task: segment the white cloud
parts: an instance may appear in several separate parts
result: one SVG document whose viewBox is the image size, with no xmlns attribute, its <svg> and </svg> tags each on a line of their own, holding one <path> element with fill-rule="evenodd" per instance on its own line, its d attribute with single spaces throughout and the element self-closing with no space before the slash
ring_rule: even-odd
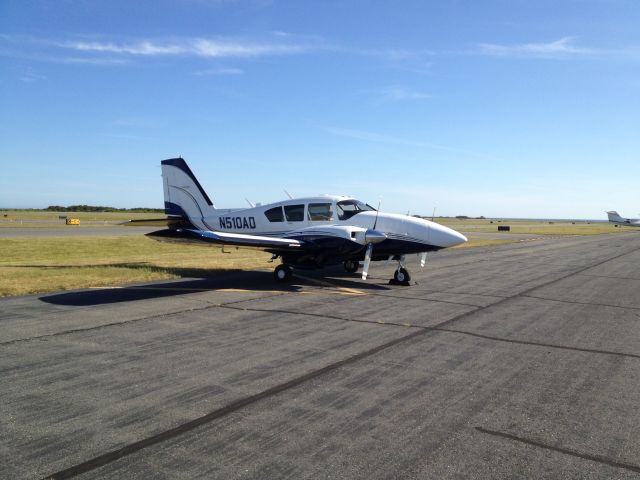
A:
<svg viewBox="0 0 640 480">
<path fill-rule="evenodd" d="M 207 57 L 212 58 L 240 58 L 277 55 L 298 54 L 306 51 L 310 48 L 303 45 L 279 43 L 266 43 L 211 39 L 203 38 L 194 38 L 190 39 L 163 42 L 148 40 L 126 43 L 87 41 L 76 41 L 56 42 L 55 46 L 80 52 L 91 53 L 104 53 L 137 56 L 174 56 L 178 55 Z"/>
<path fill-rule="evenodd" d="M 483 55 L 505 57 L 538 58 L 564 58 L 571 57 L 601 55 L 609 53 L 607 50 L 582 47 L 574 45 L 572 37 L 564 37 L 558 40 L 546 43 L 530 43 L 509 45 L 505 45 L 485 43 L 479 44 L 478 47 Z"/>
</svg>

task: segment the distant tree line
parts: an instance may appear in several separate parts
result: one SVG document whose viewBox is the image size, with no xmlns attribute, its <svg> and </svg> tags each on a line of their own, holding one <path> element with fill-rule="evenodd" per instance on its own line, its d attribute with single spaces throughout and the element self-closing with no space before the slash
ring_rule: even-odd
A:
<svg viewBox="0 0 640 480">
<path fill-rule="evenodd" d="M 139 207 L 131 208 L 118 208 L 103 206 L 77 205 L 71 205 L 66 207 L 55 205 L 46 207 L 45 211 L 66 212 L 119 212 L 142 213 L 163 213 L 165 209 Z"/>
</svg>

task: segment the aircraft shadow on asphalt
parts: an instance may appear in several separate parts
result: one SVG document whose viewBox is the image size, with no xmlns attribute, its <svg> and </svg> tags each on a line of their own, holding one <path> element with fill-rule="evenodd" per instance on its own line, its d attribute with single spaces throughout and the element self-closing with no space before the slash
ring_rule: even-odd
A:
<svg viewBox="0 0 640 480">
<path fill-rule="evenodd" d="M 278 283 L 274 280 L 272 272 L 264 271 L 217 271 L 193 268 L 184 269 L 176 268 L 162 268 L 169 273 L 185 277 L 184 280 L 163 281 L 118 287 L 109 287 L 59 293 L 40 296 L 39 300 L 50 304 L 70 306 L 87 306 L 136 301 L 184 295 L 205 291 L 228 290 L 262 291 L 300 292 L 306 287 L 316 288 L 326 286 L 337 288 L 350 288 L 360 290 L 364 292 L 374 290 L 388 290 L 388 286 L 370 282 L 363 282 L 344 277 L 349 274 L 337 268 L 329 268 L 319 271 L 302 271 L 300 276 L 294 274 L 290 283 Z"/>
</svg>

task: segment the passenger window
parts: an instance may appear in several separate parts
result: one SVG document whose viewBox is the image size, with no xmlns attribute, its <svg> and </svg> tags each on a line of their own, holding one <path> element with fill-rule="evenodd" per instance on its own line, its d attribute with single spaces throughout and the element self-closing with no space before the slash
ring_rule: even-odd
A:
<svg viewBox="0 0 640 480">
<path fill-rule="evenodd" d="M 284 208 L 286 219 L 288 221 L 304 221 L 304 205 L 285 205 Z"/>
<path fill-rule="evenodd" d="M 308 206 L 308 216 L 309 220 L 316 221 L 327 221 L 332 219 L 331 203 L 310 203 Z"/>
<path fill-rule="evenodd" d="M 281 205 L 270 209 L 264 212 L 267 219 L 271 222 L 282 222 L 284 219 Z"/>
</svg>

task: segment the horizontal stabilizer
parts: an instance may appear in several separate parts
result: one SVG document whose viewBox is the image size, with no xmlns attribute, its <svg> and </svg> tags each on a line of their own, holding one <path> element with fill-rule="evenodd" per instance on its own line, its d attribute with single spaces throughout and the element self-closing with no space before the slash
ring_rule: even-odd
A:
<svg viewBox="0 0 640 480">
<path fill-rule="evenodd" d="M 186 220 L 181 217 L 166 217 L 168 218 L 145 219 L 129 220 L 120 224 L 126 226 L 147 227 L 159 227 L 182 228 L 193 228 L 192 224 L 187 220 Z"/>
</svg>

